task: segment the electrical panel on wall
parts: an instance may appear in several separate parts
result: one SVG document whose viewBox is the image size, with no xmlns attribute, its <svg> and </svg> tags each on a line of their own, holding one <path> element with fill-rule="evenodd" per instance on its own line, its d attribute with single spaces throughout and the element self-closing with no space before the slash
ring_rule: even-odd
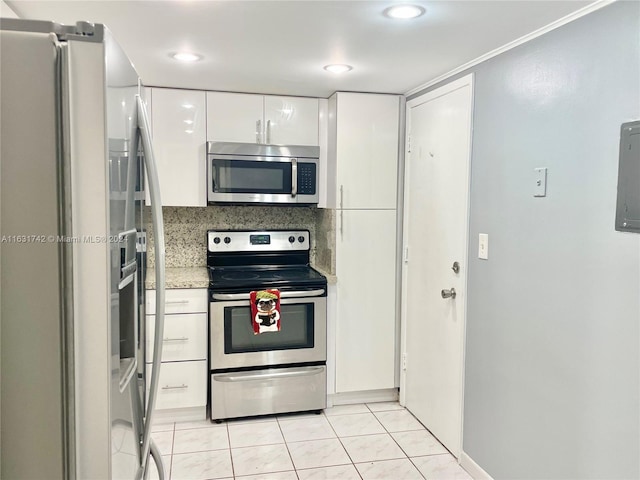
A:
<svg viewBox="0 0 640 480">
<path fill-rule="evenodd" d="M 640 121 L 621 124 L 618 182 L 617 201 L 615 228 L 619 231 L 640 233 Z"/>
</svg>

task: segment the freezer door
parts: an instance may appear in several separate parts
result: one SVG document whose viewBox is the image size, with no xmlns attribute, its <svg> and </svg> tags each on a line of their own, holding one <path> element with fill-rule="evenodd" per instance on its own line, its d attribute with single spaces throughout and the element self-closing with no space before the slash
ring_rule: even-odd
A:
<svg viewBox="0 0 640 480">
<path fill-rule="evenodd" d="M 73 445 L 73 431 L 66 430 L 69 424 L 62 413 L 67 411 L 63 375 L 68 352 L 63 328 L 65 317 L 62 307 L 59 245 L 55 240 L 59 233 L 58 184 L 57 89 L 57 66 L 59 48 L 48 33 L 6 31 L 3 18 L 0 40 L 0 114 L 1 118 L 0 167 L 1 242 L 0 247 L 0 304 L 2 323 L 1 348 L 2 358 L 0 374 L 2 437 L 0 478 L 24 479 L 37 478 L 59 479 L 68 478 L 73 456 L 66 456 L 64 445 Z"/>
<path fill-rule="evenodd" d="M 102 43 L 71 39 L 63 44 L 62 82 L 65 112 L 71 197 L 71 224 L 73 237 L 81 240 L 73 244 L 73 272 L 76 362 L 76 386 L 77 478 L 134 479 L 140 470 L 140 435 L 142 428 L 142 408 L 138 393 L 141 340 L 138 297 L 141 270 L 136 263 L 136 237 L 141 225 L 136 213 L 137 155 L 132 154 L 129 146 L 139 77 L 120 48 L 105 29 Z"/>
</svg>

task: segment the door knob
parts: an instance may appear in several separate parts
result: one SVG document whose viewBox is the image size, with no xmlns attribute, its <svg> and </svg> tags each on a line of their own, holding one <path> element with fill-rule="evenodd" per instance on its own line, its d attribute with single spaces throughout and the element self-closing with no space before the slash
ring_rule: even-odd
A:
<svg viewBox="0 0 640 480">
<path fill-rule="evenodd" d="M 454 288 L 449 289 L 451 290 L 442 289 L 441 294 L 442 298 L 451 298 L 455 299 L 456 297 L 456 292 Z"/>
</svg>

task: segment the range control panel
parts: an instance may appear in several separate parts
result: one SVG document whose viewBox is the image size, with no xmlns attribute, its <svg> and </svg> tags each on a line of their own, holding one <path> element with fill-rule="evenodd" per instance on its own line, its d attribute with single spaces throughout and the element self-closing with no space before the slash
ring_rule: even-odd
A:
<svg viewBox="0 0 640 480">
<path fill-rule="evenodd" d="M 279 251 L 304 251 L 310 249 L 310 236 L 309 231 L 305 230 L 275 231 L 212 231 L 207 231 L 207 247 L 209 252 L 224 252 Z"/>
</svg>

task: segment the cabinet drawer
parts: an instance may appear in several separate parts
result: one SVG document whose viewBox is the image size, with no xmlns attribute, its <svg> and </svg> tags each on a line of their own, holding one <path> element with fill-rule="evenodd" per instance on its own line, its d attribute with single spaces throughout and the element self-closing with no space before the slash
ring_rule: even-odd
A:
<svg viewBox="0 0 640 480">
<path fill-rule="evenodd" d="M 207 385 L 207 363 L 205 359 L 204 361 L 189 362 L 161 363 L 157 401 L 156 408 L 160 410 L 163 409 L 186 408 L 197 407 L 206 405 Z M 151 365 L 147 365 L 147 385 L 149 385 L 151 376 Z"/>
<path fill-rule="evenodd" d="M 163 339 L 162 361 L 206 360 L 207 356 L 207 313 L 197 313 L 195 314 L 177 314 L 165 315 L 165 321 Z M 154 351 L 155 315 L 147 315 L 146 344 L 146 361 L 150 363 Z"/>
<path fill-rule="evenodd" d="M 167 289 L 165 297 L 165 313 L 169 314 L 178 313 L 207 313 L 207 289 Z M 156 313 L 155 296 L 156 290 L 147 290 L 146 295 L 146 314 L 152 315 Z"/>
<path fill-rule="evenodd" d="M 211 375 L 211 419 L 220 419 L 288 412 L 314 410 L 320 410 L 326 408 L 326 366 L 316 366 L 314 367 L 297 367 L 217 374 Z"/>
</svg>

